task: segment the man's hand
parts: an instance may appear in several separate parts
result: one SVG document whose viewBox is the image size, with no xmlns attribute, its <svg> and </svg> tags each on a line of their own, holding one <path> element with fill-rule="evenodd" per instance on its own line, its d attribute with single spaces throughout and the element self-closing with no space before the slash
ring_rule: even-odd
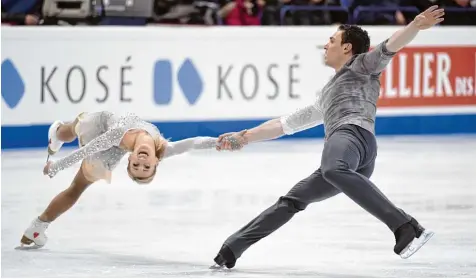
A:
<svg viewBox="0 0 476 279">
<path fill-rule="evenodd" d="M 444 9 L 438 9 L 438 5 L 434 5 L 415 17 L 413 21 L 414 25 L 420 30 L 424 30 L 429 28 L 439 23 L 440 23 L 444 20 L 443 15 L 444 17 Z"/>
<path fill-rule="evenodd" d="M 220 135 L 217 141 L 218 145 L 216 149 L 219 151 L 222 150 L 231 150 L 229 151 L 239 150 L 245 145 L 248 143 L 245 137 L 244 136 L 247 131 L 248 130 L 242 130 L 244 131 L 237 132 L 233 132 L 227 133 Z"/>
</svg>

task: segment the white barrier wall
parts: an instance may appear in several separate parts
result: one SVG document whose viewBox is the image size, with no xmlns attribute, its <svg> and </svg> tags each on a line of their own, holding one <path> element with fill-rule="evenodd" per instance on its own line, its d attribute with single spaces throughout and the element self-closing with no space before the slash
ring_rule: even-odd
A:
<svg viewBox="0 0 476 279">
<path fill-rule="evenodd" d="M 213 135 L 245 126 L 253 125 L 269 118 L 281 115 L 312 102 L 322 87 L 333 74 L 332 69 L 323 66 L 323 46 L 337 27 L 253 28 L 96 27 L 92 28 L 42 27 L 34 28 L 2 27 L 2 148 L 45 145 L 34 140 L 23 143 L 22 137 L 29 133 L 44 131 L 49 123 L 57 119 L 67 120 L 84 111 L 110 110 L 116 112 L 130 111 L 163 126 L 162 130 L 166 136 L 179 137 L 199 135 Z M 400 52 L 382 76 L 382 87 L 379 111 L 382 121 L 377 121 L 377 131 L 383 134 L 476 132 L 476 35 L 476 28 L 436 28 L 421 33 L 410 46 Z M 368 28 L 373 46 L 390 36 L 397 29 L 382 27 Z M 303 135 L 322 136 L 321 132 L 308 132 Z M 447 123 L 445 128 L 441 126 L 442 116 Z"/>
</svg>

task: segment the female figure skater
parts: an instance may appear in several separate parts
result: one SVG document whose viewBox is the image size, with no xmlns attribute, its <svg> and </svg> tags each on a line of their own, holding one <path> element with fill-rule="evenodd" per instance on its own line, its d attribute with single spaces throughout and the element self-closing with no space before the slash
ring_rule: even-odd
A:
<svg viewBox="0 0 476 279">
<path fill-rule="evenodd" d="M 78 138 L 80 148 L 76 150 L 69 155 L 55 162 L 49 161 L 43 170 L 44 174 L 53 177 L 60 171 L 82 160 L 81 166 L 70 186 L 54 198 L 44 212 L 34 220 L 25 232 L 21 240 L 21 247 L 28 248 L 40 248 L 46 244 L 47 238 L 45 232 L 50 223 L 73 206 L 87 187 L 100 179 L 104 179 L 110 184 L 112 171 L 126 154 L 130 152 L 128 160 L 127 171 L 131 180 L 142 184 L 151 182 L 156 174 L 157 166 L 162 159 L 194 149 L 207 149 L 216 148 L 216 138 L 208 137 L 197 137 L 174 142 L 169 142 L 163 138 L 156 126 L 141 119 L 137 115 L 129 114 L 119 116 L 107 111 L 81 114 L 72 122 L 67 124 L 57 120 L 50 126 L 48 135 L 49 139 L 48 150 L 49 155 L 56 154 L 65 142 L 71 142 Z"/>
</svg>

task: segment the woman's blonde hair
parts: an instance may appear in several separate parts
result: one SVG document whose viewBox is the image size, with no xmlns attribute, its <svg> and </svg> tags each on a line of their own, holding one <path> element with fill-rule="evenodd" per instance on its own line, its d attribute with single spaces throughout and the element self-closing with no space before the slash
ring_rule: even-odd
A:
<svg viewBox="0 0 476 279">
<path fill-rule="evenodd" d="M 155 151 L 155 155 L 159 162 L 161 161 L 164 156 L 167 144 L 167 140 L 160 136 L 155 138 L 154 139 L 155 147 L 156 147 Z M 143 178 L 134 177 L 131 172 L 130 169 L 130 163 L 128 163 L 127 170 L 129 177 L 134 181 L 139 184 L 149 184 L 154 178 L 156 174 L 157 170 L 158 163 L 154 167 L 153 173 L 149 177 Z"/>
</svg>

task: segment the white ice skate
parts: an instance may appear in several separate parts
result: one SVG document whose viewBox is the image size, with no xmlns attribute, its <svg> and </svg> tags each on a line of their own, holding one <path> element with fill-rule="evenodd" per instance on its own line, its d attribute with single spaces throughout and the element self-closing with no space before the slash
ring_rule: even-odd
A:
<svg viewBox="0 0 476 279">
<path fill-rule="evenodd" d="M 57 137 L 57 131 L 60 126 L 64 124 L 63 122 L 59 121 L 55 121 L 50 127 L 48 133 L 48 153 L 49 155 L 53 155 L 58 152 L 64 143 L 64 142 L 59 140 Z"/>
<path fill-rule="evenodd" d="M 17 249 L 25 249 L 23 250 L 32 249 L 37 249 L 43 247 L 46 243 L 48 239 L 45 232 L 50 223 L 41 221 L 39 218 L 36 218 L 26 230 L 23 235 L 21 239 L 21 246 L 17 247 Z"/>
<path fill-rule="evenodd" d="M 434 234 L 434 232 L 428 230 L 424 230 L 420 236 L 419 238 L 415 238 L 406 248 L 404 248 L 400 254 L 401 259 L 406 259 L 413 255 L 415 253 L 424 245 L 425 245 Z"/>
</svg>

